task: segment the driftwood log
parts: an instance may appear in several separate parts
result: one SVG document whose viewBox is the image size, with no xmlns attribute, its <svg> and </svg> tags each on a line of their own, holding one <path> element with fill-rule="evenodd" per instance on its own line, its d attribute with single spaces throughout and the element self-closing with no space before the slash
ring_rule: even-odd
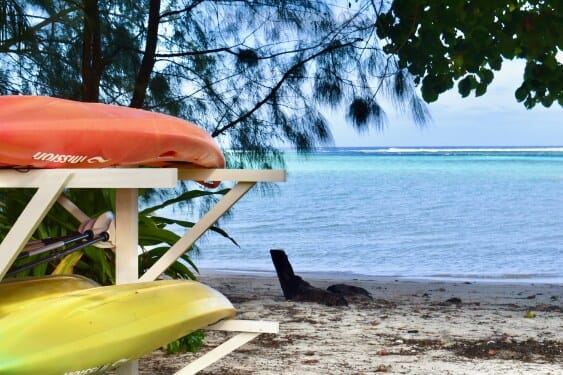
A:
<svg viewBox="0 0 563 375">
<path fill-rule="evenodd" d="M 364 289 L 357 287 L 340 284 L 331 286 L 326 290 L 319 288 L 313 286 L 294 273 L 293 269 L 284 250 L 278 249 L 273 249 L 269 251 L 285 298 L 289 300 L 309 302 L 314 302 L 330 306 L 344 306 L 349 305 L 343 295 L 364 295 L 370 297 L 368 292 Z"/>
<path fill-rule="evenodd" d="M 284 295 L 286 299 L 290 300 L 321 303 L 330 306 L 343 306 L 347 305 L 347 301 L 341 296 L 320 288 L 316 288 L 295 274 L 286 254 L 282 249 L 272 249 L 270 252 L 280 283 Z"/>
</svg>

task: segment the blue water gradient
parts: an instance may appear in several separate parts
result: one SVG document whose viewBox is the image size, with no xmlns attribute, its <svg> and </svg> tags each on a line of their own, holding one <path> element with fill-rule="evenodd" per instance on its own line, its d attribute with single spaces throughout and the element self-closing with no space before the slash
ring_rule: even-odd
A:
<svg viewBox="0 0 563 375">
<path fill-rule="evenodd" d="M 269 271 L 273 269 L 268 249 L 281 248 L 287 252 L 296 272 L 334 272 L 365 275 L 470 280 L 522 280 L 544 282 L 563 282 L 563 147 L 539 148 L 526 147 L 510 148 L 489 148 L 326 148 L 306 157 L 288 153 L 288 181 L 277 185 L 273 193 L 263 193 L 257 188 L 237 204 L 232 219 L 224 223 L 224 228 L 241 244 L 239 249 L 218 235 L 209 235 L 198 242 L 203 252 L 194 259 L 199 267 L 238 270 Z"/>
</svg>

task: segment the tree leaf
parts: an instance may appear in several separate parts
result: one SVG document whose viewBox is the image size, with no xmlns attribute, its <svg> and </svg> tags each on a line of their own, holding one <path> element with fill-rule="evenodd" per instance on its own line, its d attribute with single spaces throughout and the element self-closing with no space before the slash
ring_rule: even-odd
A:
<svg viewBox="0 0 563 375">
<path fill-rule="evenodd" d="M 521 102 L 525 100 L 528 94 L 528 90 L 522 85 L 515 91 L 515 96 L 517 100 L 517 101 Z"/>
<path fill-rule="evenodd" d="M 470 94 L 472 87 L 472 76 L 467 76 L 458 83 L 458 88 L 459 92 L 462 97 L 466 97 Z"/>
</svg>

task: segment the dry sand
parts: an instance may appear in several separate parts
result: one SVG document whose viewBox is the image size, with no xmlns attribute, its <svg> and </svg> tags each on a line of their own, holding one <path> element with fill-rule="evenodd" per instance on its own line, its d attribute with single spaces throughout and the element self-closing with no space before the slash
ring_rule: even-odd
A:
<svg viewBox="0 0 563 375">
<path fill-rule="evenodd" d="M 481 283 L 422 281 L 387 278 L 327 279 L 326 275 L 300 274 L 314 286 L 325 288 L 331 284 L 342 283 L 363 287 L 371 293 L 373 300 L 363 297 L 351 298 L 347 307 L 327 307 L 320 304 L 285 301 L 275 274 L 250 275 L 204 271 L 199 280 L 223 292 L 238 309 L 238 318 L 280 321 L 280 334 L 264 335 L 244 346 L 200 374 L 364 374 L 563 374 L 563 285 L 512 283 Z M 140 360 L 140 374 L 171 374 L 199 354 L 168 355 L 158 351 Z M 222 332 L 207 332 L 203 352 L 223 341 L 228 334 Z M 534 318 L 524 317 L 531 310 L 536 314 Z"/>
</svg>

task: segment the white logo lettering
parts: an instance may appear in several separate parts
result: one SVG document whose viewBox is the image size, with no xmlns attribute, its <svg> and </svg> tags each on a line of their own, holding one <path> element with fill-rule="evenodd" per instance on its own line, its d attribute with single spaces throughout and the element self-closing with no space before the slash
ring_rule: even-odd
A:
<svg viewBox="0 0 563 375">
<path fill-rule="evenodd" d="M 96 156 L 90 157 L 87 155 L 77 155 L 57 154 L 38 151 L 32 157 L 32 159 L 37 160 L 63 164 L 77 164 L 81 163 L 86 162 L 90 164 L 97 163 L 105 163 L 109 161 L 109 159 L 105 159 L 100 156 Z"/>
<path fill-rule="evenodd" d="M 89 158 L 87 162 L 91 164 L 94 163 L 104 163 L 109 161 L 109 159 L 104 159 L 104 158 L 100 156 L 97 156 Z"/>
<path fill-rule="evenodd" d="M 91 368 L 82 370 L 66 372 L 65 373 L 64 375 L 88 375 L 98 373 L 102 371 L 110 370 L 120 366 L 128 362 L 131 359 L 120 359 L 116 361 L 115 362 L 96 367 Z"/>
</svg>

